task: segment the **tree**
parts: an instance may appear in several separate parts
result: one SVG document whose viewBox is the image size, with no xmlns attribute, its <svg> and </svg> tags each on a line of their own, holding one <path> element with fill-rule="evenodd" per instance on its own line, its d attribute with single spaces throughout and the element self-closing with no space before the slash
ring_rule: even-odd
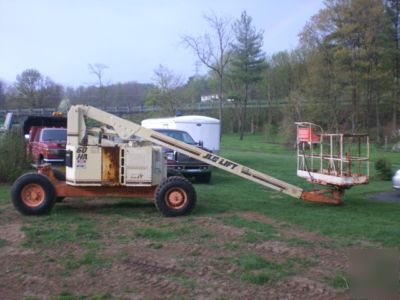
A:
<svg viewBox="0 0 400 300">
<path fill-rule="evenodd" d="M 124 83 L 119 83 L 107 85 L 107 96 L 106 100 L 103 104 L 100 102 L 98 86 L 81 86 L 74 88 L 68 87 L 65 92 L 65 97 L 69 98 L 72 104 L 81 103 L 93 105 L 122 106 L 136 106 L 144 104 L 149 91 L 154 88 L 154 84 L 143 84 L 135 82 L 126 82 Z"/>
<path fill-rule="evenodd" d="M 0 81 L 0 108 L 4 108 L 5 104 L 6 97 L 5 92 L 5 86 L 4 82 Z"/>
<path fill-rule="evenodd" d="M 163 110 L 170 114 L 174 115 L 181 104 L 183 100 L 182 95 L 183 80 L 181 76 L 174 73 L 174 72 L 162 65 L 159 66 L 154 72 L 156 76 L 154 80 L 156 87 L 150 91 L 147 96 L 146 103 L 150 105 L 156 105 L 160 106 Z"/>
<path fill-rule="evenodd" d="M 211 78 L 206 76 L 202 76 L 196 75 L 198 76 L 192 76 L 188 78 L 188 80 L 183 89 L 183 97 L 190 103 L 197 103 L 201 101 L 201 96 L 204 95 L 210 94 L 212 93 L 211 84 Z"/>
<path fill-rule="evenodd" d="M 393 85 L 392 92 L 393 96 L 392 105 L 392 134 L 397 131 L 397 117 L 400 98 L 400 33 L 400 0 L 386 0 L 386 15 L 388 19 L 389 27 L 389 48 L 391 60 L 393 79 Z"/>
<path fill-rule="evenodd" d="M 48 77 L 43 77 L 41 73 L 34 69 L 27 69 L 17 76 L 15 86 L 17 93 L 17 99 L 23 102 L 21 106 L 27 106 L 32 108 L 51 107 L 56 107 L 60 101 L 62 97 L 62 93 L 63 89 L 62 86 L 55 83 Z"/>
<path fill-rule="evenodd" d="M 243 11 L 240 18 L 233 24 L 233 29 L 236 39 L 235 43 L 232 44 L 233 54 L 229 73 L 232 80 L 238 88 L 238 99 L 241 105 L 239 122 L 240 140 L 243 140 L 245 127 L 247 104 L 251 87 L 261 80 L 262 80 L 262 73 L 266 66 L 265 63 L 265 54 L 262 50 L 263 42 L 263 31 L 257 31 L 255 27 L 252 26 L 252 18 L 247 15 L 246 11 Z"/>
<path fill-rule="evenodd" d="M 107 88 L 104 84 L 103 79 L 104 81 L 104 70 L 109 68 L 105 65 L 103 64 L 97 63 L 95 64 L 88 64 L 89 72 L 94 75 L 97 79 L 97 82 L 99 94 L 99 99 L 102 106 L 105 106 L 106 104 Z"/>
<path fill-rule="evenodd" d="M 26 102 L 31 107 L 38 107 L 39 103 L 40 92 L 39 92 L 43 85 L 43 78 L 41 74 L 37 70 L 33 69 L 27 69 L 17 76 L 16 88 L 19 95 L 22 100 Z"/>
<path fill-rule="evenodd" d="M 314 122 L 319 122 L 323 125 L 338 130 L 342 130 L 346 127 L 351 127 L 352 133 L 363 128 L 367 130 L 372 127 L 376 128 L 378 141 L 381 129 L 382 106 L 388 99 L 387 91 L 388 74 L 385 62 L 385 43 L 384 39 L 385 25 L 384 7 L 381 0 L 330 0 L 326 2 L 326 7 L 313 17 L 304 29 L 301 35 L 301 47 L 306 52 L 307 74 L 302 83 L 303 92 L 311 102 L 308 108 L 309 116 L 313 117 Z"/>
<path fill-rule="evenodd" d="M 223 95 L 224 86 L 223 88 L 225 73 L 226 69 L 231 57 L 230 49 L 231 45 L 232 37 L 230 29 L 230 23 L 229 19 L 217 16 L 214 12 L 204 16 L 204 17 L 212 31 L 212 34 L 207 33 L 202 36 L 196 37 L 186 35 L 181 39 L 185 45 L 193 50 L 202 64 L 204 65 L 217 75 L 218 79 L 218 89 L 219 111 L 220 129 L 222 129 L 223 119 L 223 101 L 224 93 Z"/>
</svg>

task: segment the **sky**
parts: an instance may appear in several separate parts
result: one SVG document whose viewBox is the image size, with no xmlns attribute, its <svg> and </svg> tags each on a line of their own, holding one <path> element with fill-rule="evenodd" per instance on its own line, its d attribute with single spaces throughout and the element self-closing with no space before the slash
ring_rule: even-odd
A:
<svg viewBox="0 0 400 300">
<path fill-rule="evenodd" d="M 294 49 L 298 43 L 298 35 L 308 20 L 323 7 L 323 0 L 163 0 L 46 0 L 0 0 L 0 79 L 10 84 L 15 81 L 17 75 L 29 68 L 37 69 L 43 76 L 48 76 L 56 82 L 68 86 L 77 86 L 93 83 L 97 80 L 89 71 L 88 64 L 102 64 L 108 67 L 104 72 L 105 82 L 112 83 L 134 81 L 142 83 L 154 82 L 154 70 L 161 64 L 186 78 L 195 74 L 204 74 L 206 70 L 198 66 L 196 57 L 193 52 L 183 46 L 181 39 L 183 35 L 198 36 L 210 30 L 203 16 L 209 12 L 236 20 L 244 9 L 253 19 L 253 25 L 264 32 L 264 50 L 268 56 L 279 51 Z"/>
</svg>

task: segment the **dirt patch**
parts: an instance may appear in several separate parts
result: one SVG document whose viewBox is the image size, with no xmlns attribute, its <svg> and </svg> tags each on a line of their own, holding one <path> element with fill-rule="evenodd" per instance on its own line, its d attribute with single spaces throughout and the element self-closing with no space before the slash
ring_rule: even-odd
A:
<svg viewBox="0 0 400 300">
<path fill-rule="evenodd" d="M 223 224 L 219 221 L 218 222 L 215 218 L 207 217 L 201 217 L 196 219 L 195 223 L 204 228 L 212 232 L 217 235 L 220 240 L 231 240 L 241 236 L 245 233 L 245 229 L 237 228 Z"/>
<path fill-rule="evenodd" d="M 245 240 L 246 228 L 237 228 L 220 221 L 228 215 L 220 215 L 170 219 L 141 213 L 137 215 L 124 215 L 123 209 L 116 214 L 108 213 L 104 215 L 101 207 L 105 204 L 100 201 L 96 204 L 97 210 L 86 210 L 79 202 L 74 202 L 71 209 L 94 222 L 99 237 L 93 240 L 81 238 L 77 241 L 59 241 L 55 244 L 37 244 L 34 249 L 21 245 L 25 239 L 22 225 L 35 226 L 35 219 L 23 218 L 16 214 L 8 214 L 9 222 L 0 226 L 0 238 L 6 242 L 0 249 L 0 263 L 2 267 L 0 274 L 0 294 L 6 299 L 18 299 L 26 297 L 51 298 L 62 294 L 90 297 L 108 295 L 114 298 L 143 299 L 177 298 L 210 299 L 228 298 L 233 299 L 337 299 L 346 298 L 347 293 L 330 287 L 322 278 L 335 276 L 336 272 L 344 270 L 348 262 L 345 249 L 324 246 L 319 242 L 330 243 L 329 239 L 259 214 L 247 212 L 238 215 L 243 218 L 272 225 L 279 234 L 270 240 L 251 242 Z M 134 233 L 137 228 L 162 229 L 168 233 L 190 228 L 183 235 L 139 236 Z M 256 257 L 269 263 L 262 270 L 251 262 L 241 262 L 245 256 Z M 263 272 L 272 276 L 261 283 L 256 283 L 257 276 Z M 269 269 L 269 265 L 281 266 L 290 264 L 289 271 Z M 289 243 L 293 237 L 310 243 L 306 245 Z M 57 223 L 57 218 L 52 218 L 46 226 L 53 226 L 51 222 Z M 63 230 L 63 226 L 54 226 L 58 230 Z"/>
<path fill-rule="evenodd" d="M 278 221 L 270 217 L 252 212 L 246 212 L 239 215 L 242 217 L 264 223 L 274 225 L 279 232 L 284 236 L 291 238 L 298 238 L 313 242 L 329 242 L 330 240 L 329 238 L 316 234 L 316 233 L 301 229 L 291 224 L 285 223 L 287 222 Z"/>
<path fill-rule="evenodd" d="M 11 224 L 5 225 L 0 225 L 0 238 L 3 239 L 12 244 L 15 244 L 20 242 L 24 239 L 25 235 L 21 230 L 21 226 L 23 226 L 19 223 L 15 223 Z"/>
</svg>

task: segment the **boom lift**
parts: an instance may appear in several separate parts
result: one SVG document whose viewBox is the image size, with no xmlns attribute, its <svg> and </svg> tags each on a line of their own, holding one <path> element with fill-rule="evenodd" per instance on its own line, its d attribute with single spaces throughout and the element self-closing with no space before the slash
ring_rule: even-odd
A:
<svg viewBox="0 0 400 300">
<path fill-rule="evenodd" d="M 23 214 L 41 214 L 49 212 L 53 206 L 55 201 L 67 197 L 137 197 L 154 199 L 155 205 L 164 216 L 179 216 L 189 213 L 194 207 L 196 203 L 196 193 L 190 182 L 181 176 L 167 177 L 165 160 L 161 147 L 166 147 L 207 163 L 213 166 L 293 197 L 307 201 L 334 204 L 340 204 L 343 193 L 352 184 L 344 185 L 324 183 L 330 185 L 328 189 L 308 191 L 215 154 L 179 141 L 116 116 L 91 106 L 81 105 L 76 105 L 71 107 L 68 113 L 68 121 L 66 155 L 66 176 L 47 165 L 38 166 L 38 172 L 26 174 L 17 179 L 12 188 L 12 201 L 17 210 Z M 104 125 L 99 129 L 86 129 L 86 123 L 87 118 Z M 113 132 L 124 142 L 113 142 L 102 137 Z M 303 166 L 306 166 L 307 155 L 303 154 Z M 132 140 L 132 135 L 141 140 Z M 309 174 L 314 170 L 306 169 Z M 305 149 L 305 144 L 298 144 Z"/>
</svg>

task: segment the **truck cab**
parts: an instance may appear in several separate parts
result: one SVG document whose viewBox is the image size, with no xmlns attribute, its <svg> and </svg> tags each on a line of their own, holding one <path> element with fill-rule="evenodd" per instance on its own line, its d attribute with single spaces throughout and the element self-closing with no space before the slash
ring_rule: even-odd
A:
<svg viewBox="0 0 400 300">
<path fill-rule="evenodd" d="M 188 178 L 193 177 L 199 182 L 204 183 L 209 183 L 211 179 L 211 166 L 205 163 L 195 159 L 188 156 L 172 150 L 168 148 L 162 148 L 167 160 L 168 175 L 173 176 L 180 174 Z M 167 136 L 186 143 L 187 144 L 198 147 L 204 150 L 207 150 L 198 143 L 196 143 L 189 133 L 185 131 L 172 129 L 166 129 L 153 129 L 156 131 Z"/>
<path fill-rule="evenodd" d="M 45 163 L 49 163 L 55 165 L 65 165 L 65 150 L 67 138 L 67 118 L 60 116 L 54 116 L 50 117 L 46 116 L 30 116 L 23 122 L 23 132 L 25 135 L 27 143 L 26 147 L 28 156 L 32 159 L 32 162 L 39 165 Z"/>
<path fill-rule="evenodd" d="M 27 151 L 33 162 L 38 164 L 49 163 L 54 165 L 57 164 L 61 165 L 65 164 L 65 151 L 67 136 L 67 129 L 65 128 L 48 127 L 32 126 L 29 132 L 29 138 L 27 146 Z"/>
</svg>

